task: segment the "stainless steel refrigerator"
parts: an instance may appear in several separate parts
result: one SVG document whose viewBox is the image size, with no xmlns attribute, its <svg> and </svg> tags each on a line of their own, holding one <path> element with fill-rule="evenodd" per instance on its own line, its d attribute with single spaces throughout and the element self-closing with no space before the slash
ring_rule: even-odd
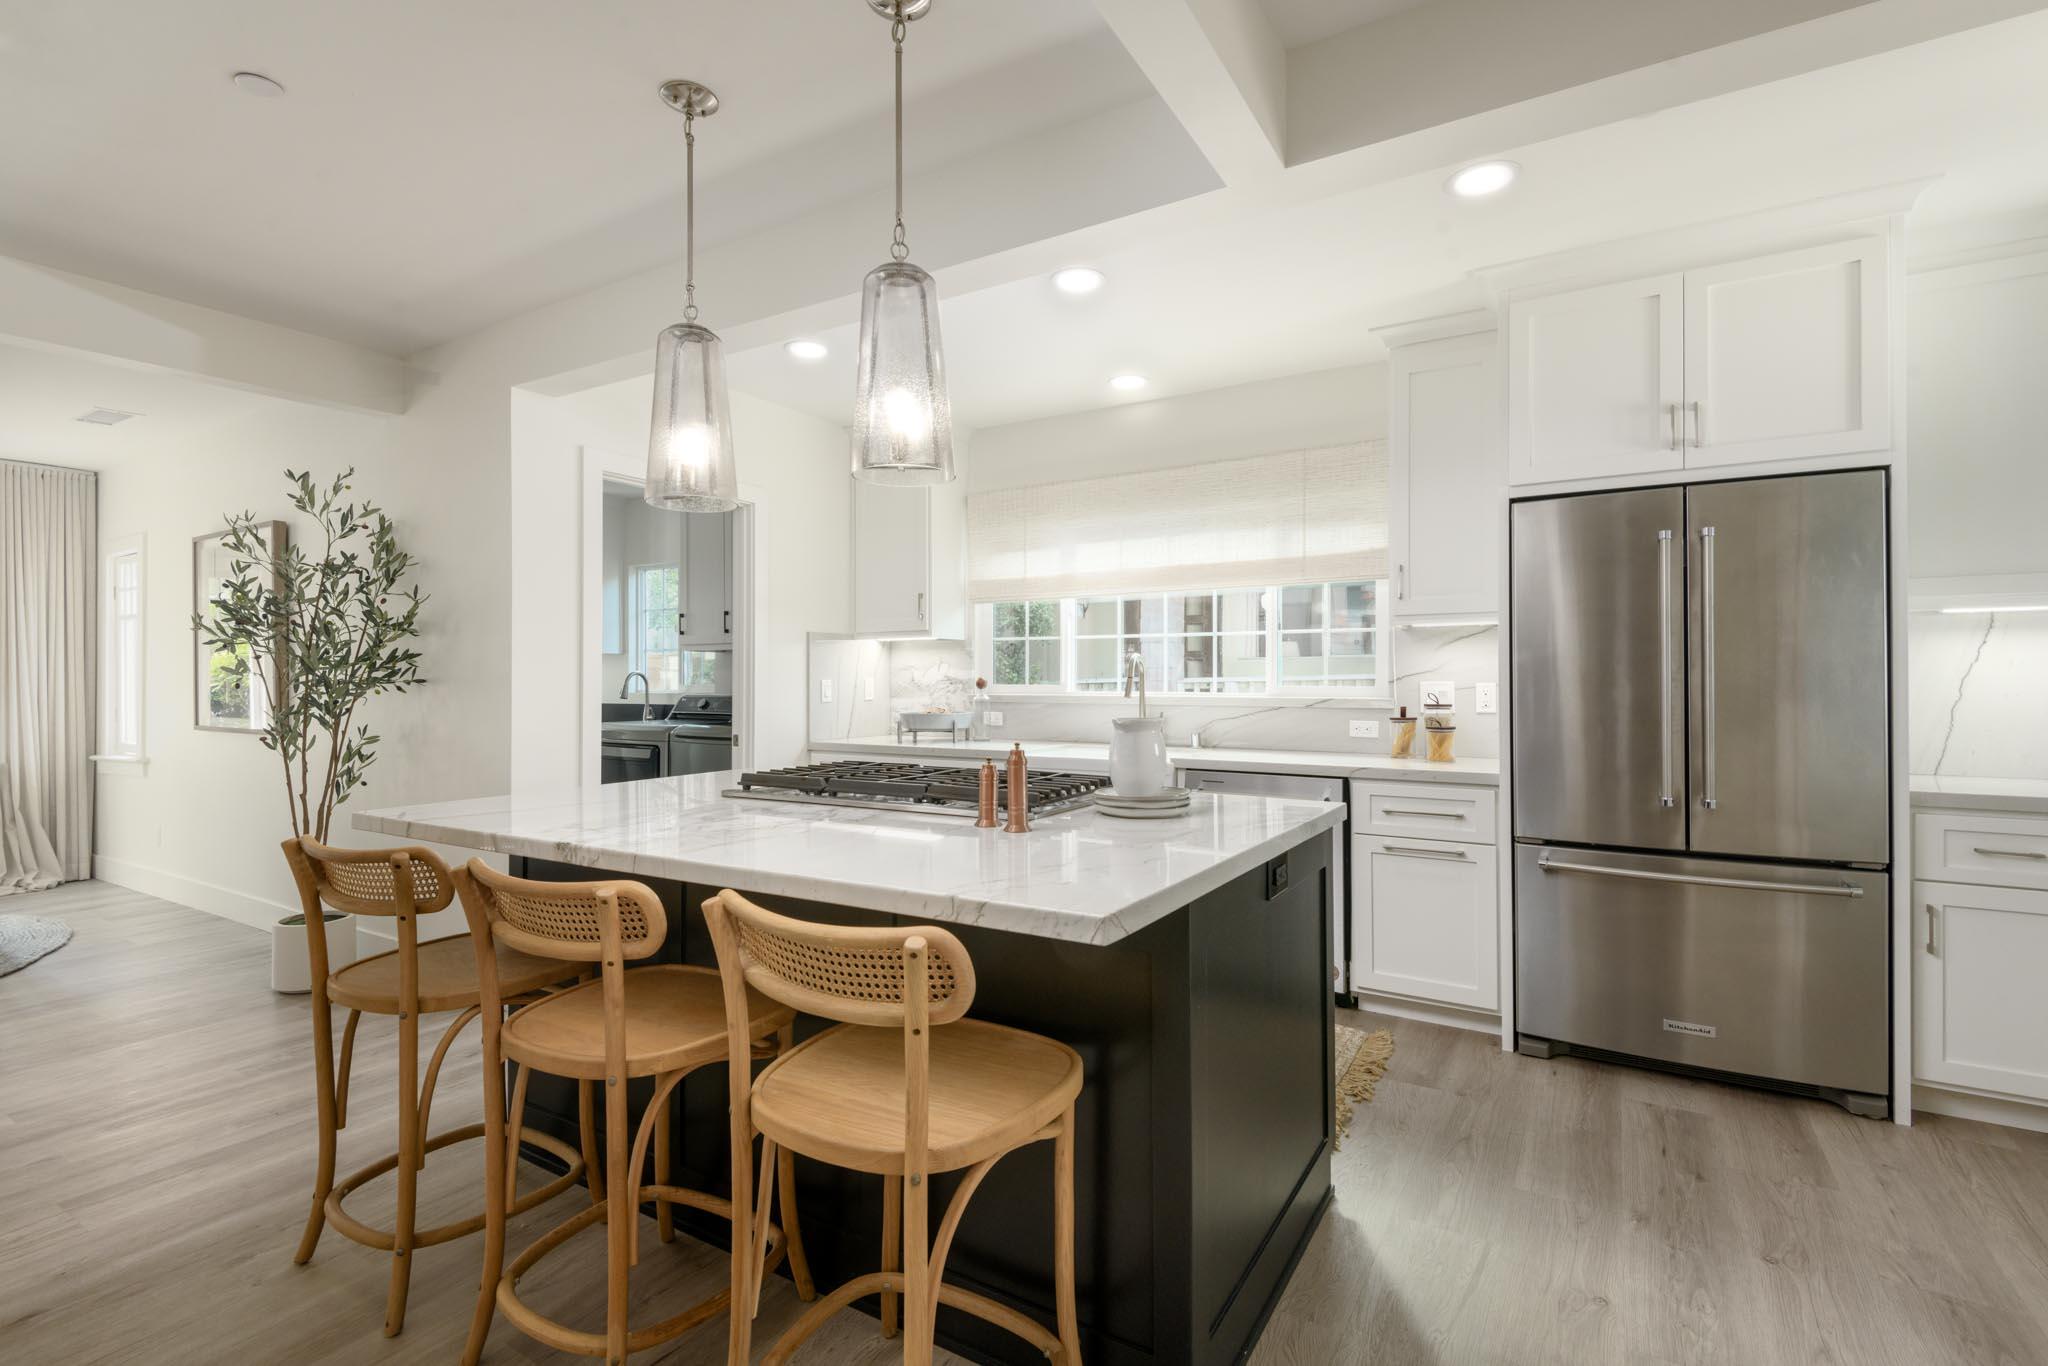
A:
<svg viewBox="0 0 2048 1366">
<path fill-rule="evenodd" d="M 1565 1050 L 1716 1074 L 1829 1098 L 1867 1115 L 1889 1111 L 1890 699 L 1887 594 L 1887 473 L 1878 469 L 1523 499 L 1511 511 L 1511 670 L 1517 1034 L 1525 1053 Z"/>
</svg>

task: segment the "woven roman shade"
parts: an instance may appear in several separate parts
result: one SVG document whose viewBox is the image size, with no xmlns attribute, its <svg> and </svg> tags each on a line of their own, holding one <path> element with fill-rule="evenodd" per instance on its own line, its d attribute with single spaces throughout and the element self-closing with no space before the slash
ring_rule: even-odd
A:
<svg viewBox="0 0 2048 1366">
<path fill-rule="evenodd" d="M 1221 589 L 1383 578 L 1388 574 L 1388 479 L 1385 441 L 1375 441 L 973 494 L 968 499 L 970 597 L 977 602 L 1198 589 Z"/>
</svg>

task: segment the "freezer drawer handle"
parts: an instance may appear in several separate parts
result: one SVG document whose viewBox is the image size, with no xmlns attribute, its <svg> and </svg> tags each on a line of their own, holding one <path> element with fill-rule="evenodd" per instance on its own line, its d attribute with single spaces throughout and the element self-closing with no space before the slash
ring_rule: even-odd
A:
<svg viewBox="0 0 2048 1366">
<path fill-rule="evenodd" d="M 1573 872 L 1615 877 L 1746 890 L 1859 898 L 1864 895 L 1864 888 L 1851 884 L 1797 884 L 1757 880 L 1688 875 L 1590 865 L 1539 858 L 1537 866 L 1543 872 Z"/>
<path fill-rule="evenodd" d="M 1466 860 L 1468 856 L 1462 851 L 1453 851 L 1391 845 L 1382 845 L 1379 852 L 1393 855 L 1462 861 Z"/>
<path fill-rule="evenodd" d="M 1414 816 L 1461 820 L 1465 818 L 1464 812 L 1454 811 L 1437 811 L 1388 807 L 1383 807 L 1378 814 L 1396 816 Z"/>
<path fill-rule="evenodd" d="M 1975 846 L 1972 851 L 1978 855 L 2039 860 L 2048 860 L 2048 852 L 2011 850 L 1989 847 Z"/>
</svg>

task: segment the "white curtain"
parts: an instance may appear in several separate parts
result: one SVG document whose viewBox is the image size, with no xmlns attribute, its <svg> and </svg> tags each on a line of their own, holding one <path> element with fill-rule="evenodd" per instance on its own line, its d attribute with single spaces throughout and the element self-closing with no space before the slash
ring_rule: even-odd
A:
<svg viewBox="0 0 2048 1366">
<path fill-rule="evenodd" d="M 975 494 L 969 497 L 969 595 L 978 602 L 1157 591 L 1258 587 L 1386 577 L 1388 556 L 1388 468 L 1385 441 L 1374 441 Z"/>
<path fill-rule="evenodd" d="M 92 797 L 91 753 L 96 726 L 96 476 L 90 472 L 0 461 L 0 894 L 36 890 L 90 876 Z"/>
</svg>

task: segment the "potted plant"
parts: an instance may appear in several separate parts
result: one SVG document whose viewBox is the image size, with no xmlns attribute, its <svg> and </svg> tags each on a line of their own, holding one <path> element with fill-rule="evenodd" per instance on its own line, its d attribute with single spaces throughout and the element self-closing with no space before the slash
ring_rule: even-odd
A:
<svg viewBox="0 0 2048 1366">
<path fill-rule="evenodd" d="M 414 567 L 413 557 L 399 546 L 391 519 L 374 503 L 350 501 L 352 468 L 319 487 L 309 473 L 286 471 L 292 506 L 316 524 L 317 536 L 280 543 L 252 513 L 229 515 L 223 539 L 229 566 L 205 615 L 194 613 L 193 626 L 203 644 L 225 661 L 225 686 L 260 687 L 267 706 L 259 741 L 279 756 L 292 834 L 327 841 L 334 811 L 364 781 L 382 739 L 356 717 L 359 704 L 373 695 L 404 692 L 421 683 L 420 654 L 406 643 L 419 635 L 418 616 L 425 599 L 415 584 L 402 586 Z M 303 915 L 282 916 L 272 931 L 272 984 L 277 991 L 310 991 Z M 331 967 L 354 961 L 353 918 L 329 913 L 326 929 Z"/>
</svg>

